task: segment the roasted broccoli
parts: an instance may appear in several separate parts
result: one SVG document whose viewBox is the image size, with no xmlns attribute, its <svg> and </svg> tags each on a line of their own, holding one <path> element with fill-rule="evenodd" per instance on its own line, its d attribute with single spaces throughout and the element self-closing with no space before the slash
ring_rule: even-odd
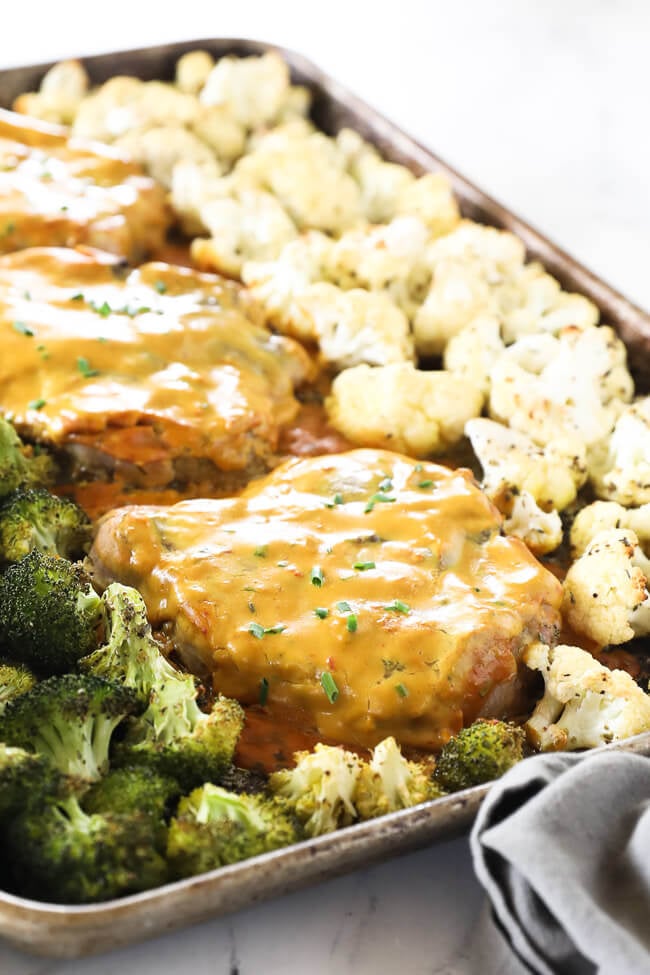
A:
<svg viewBox="0 0 650 975">
<path fill-rule="evenodd" d="M 176 818 L 172 820 L 169 830 L 167 856 L 171 871 L 177 877 L 190 876 L 291 844 L 301 838 L 299 827 L 287 804 L 281 800 L 263 795 L 237 795 L 208 782 L 180 801 Z"/>
<path fill-rule="evenodd" d="M 14 664 L 6 662 L 0 664 L 0 714 L 4 709 L 7 702 L 28 692 L 35 686 L 36 679 L 33 673 L 23 664 Z"/>
<path fill-rule="evenodd" d="M 444 746 L 436 763 L 434 779 L 443 789 L 453 792 L 496 779 L 523 758 L 524 733 L 522 729 L 511 723 L 493 719 L 480 719 L 463 729 Z"/>
<path fill-rule="evenodd" d="M 356 786 L 353 799 L 359 818 L 368 819 L 411 806 L 442 796 L 445 792 L 432 778 L 434 763 L 409 761 L 402 755 L 399 747 L 394 738 L 388 737 L 376 746 L 369 762 L 364 762 Z"/>
<path fill-rule="evenodd" d="M 7 655 L 26 663 L 42 674 L 56 674 L 71 669 L 78 659 L 97 645 L 103 619 L 103 605 L 80 566 L 73 565 L 64 559 L 46 555 L 34 550 L 19 562 L 11 565 L 0 579 L 0 643 Z"/>
<path fill-rule="evenodd" d="M 10 817 L 31 807 L 42 806 L 44 800 L 62 795 L 65 787 L 65 778 L 46 756 L 29 752 L 21 748 L 15 748 L 0 742 L 0 826 Z"/>
<path fill-rule="evenodd" d="M 9 875 L 14 889 L 18 894 L 61 903 L 86 903 L 100 901 L 157 886 L 167 880 L 167 865 L 156 848 L 156 835 L 152 833 L 150 819 L 146 814 L 135 812 L 127 814 L 110 813 L 86 814 L 74 796 L 64 798 L 45 803 L 41 808 L 28 810 L 11 821 L 6 832 L 6 856 Z"/>
<path fill-rule="evenodd" d="M 175 801 L 181 793 L 177 782 L 168 776 L 164 776 L 145 766 L 127 767 L 112 769 L 84 794 L 81 804 L 87 813 L 100 813 L 108 811 L 121 814 L 139 811 L 148 815 L 157 820 L 165 820 L 171 812 Z"/>
<path fill-rule="evenodd" d="M 44 680 L 27 693 L 9 702 L 0 718 L 0 740 L 9 745 L 33 750 L 50 758 L 62 773 L 86 781 L 95 781 L 108 770 L 111 735 L 122 720 L 138 710 L 139 704 L 134 692 L 118 684 L 88 675 L 67 674 Z"/>
<path fill-rule="evenodd" d="M 49 555 L 57 555 L 73 561 L 84 556 L 90 543 L 91 523 L 84 511 L 69 499 L 58 497 L 41 488 L 16 491 L 5 499 L 0 507 L 0 559 L 6 563 L 17 562 L 34 549 Z"/>
<path fill-rule="evenodd" d="M 12 425 L 0 417 L 0 498 L 19 488 L 45 486 L 53 482 L 55 475 L 55 464 L 49 454 L 23 445 Z"/>
<path fill-rule="evenodd" d="M 94 674 L 115 680 L 134 690 L 147 707 L 141 717 L 129 723 L 124 741 L 116 749 L 116 761 L 120 764 L 145 764 L 177 779 L 185 792 L 207 781 L 218 781 L 221 774 L 230 766 L 236 743 L 243 726 L 243 711 L 236 701 L 219 697 L 207 714 L 197 704 L 197 683 L 193 677 L 174 668 L 163 655 L 151 632 L 142 598 L 136 590 L 115 584 L 108 587 L 104 595 L 108 635 L 107 643 L 80 662 L 80 666 Z"/>
<path fill-rule="evenodd" d="M 133 689 L 144 702 L 148 702 L 153 688 L 168 680 L 187 679 L 187 675 L 181 674 L 167 660 L 153 637 L 147 616 L 145 604 L 139 592 L 135 589 L 115 583 L 107 587 L 102 597 L 105 619 L 106 636 L 104 644 L 78 662 L 82 669 L 100 677 L 113 680 Z"/>
</svg>

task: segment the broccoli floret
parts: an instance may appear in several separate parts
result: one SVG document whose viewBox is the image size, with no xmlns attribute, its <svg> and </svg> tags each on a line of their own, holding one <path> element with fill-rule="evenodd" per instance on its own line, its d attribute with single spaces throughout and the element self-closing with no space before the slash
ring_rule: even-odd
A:
<svg viewBox="0 0 650 975">
<path fill-rule="evenodd" d="M 222 697 L 216 699 L 209 713 L 202 712 L 196 701 L 197 688 L 193 677 L 178 675 L 153 689 L 149 706 L 142 716 L 128 723 L 125 739 L 116 747 L 115 760 L 118 764 L 144 764 L 176 779 L 185 792 L 207 781 L 219 781 L 221 776 L 231 765 L 236 744 L 243 727 L 244 719 L 243 710 L 237 701 Z"/>
<path fill-rule="evenodd" d="M 287 804 L 278 799 L 259 794 L 255 795 L 231 793 L 208 782 L 180 801 L 176 819 L 172 820 L 169 831 L 167 854 L 169 864 L 173 874 L 178 877 L 194 875 L 203 872 L 297 842 L 301 837 L 299 827 Z"/>
<path fill-rule="evenodd" d="M 102 598 L 104 608 L 106 632 L 106 643 L 78 662 L 82 669 L 103 678 L 113 680 L 133 689 L 144 702 L 148 702 L 153 688 L 168 680 L 187 678 L 167 661 L 152 634 L 143 600 L 138 590 L 115 583 L 106 588 Z"/>
<path fill-rule="evenodd" d="M 94 781 L 107 771 L 112 733 L 121 721 L 138 710 L 139 703 L 134 692 L 120 685 L 88 675 L 67 674 L 44 680 L 27 693 L 9 702 L 0 718 L 0 740 L 9 745 L 26 748 L 49 757 L 62 773 L 86 781 Z"/>
<path fill-rule="evenodd" d="M 143 813 L 117 814 L 85 814 L 74 795 L 48 803 L 40 809 L 28 811 L 14 819 L 9 825 L 6 836 L 6 853 L 10 875 L 15 890 L 21 895 L 62 903 L 87 903 L 101 901 L 150 888 L 165 882 L 167 875 L 166 863 L 156 848 L 149 817 Z"/>
<path fill-rule="evenodd" d="M 46 756 L 33 754 L 21 748 L 15 748 L 0 742 L 0 826 L 10 817 L 28 808 L 41 806 L 44 800 L 62 794 L 65 786 L 65 778 Z"/>
<path fill-rule="evenodd" d="M 45 555 L 35 550 L 18 562 L 11 565 L 0 579 L 0 642 L 8 656 L 27 663 L 39 673 L 56 674 L 71 669 L 78 659 L 97 645 L 103 619 L 103 604 L 80 566 L 72 564 L 64 559 Z"/>
<path fill-rule="evenodd" d="M 85 512 L 72 501 L 52 494 L 41 488 L 16 491 L 6 498 L 0 507 L 0 559 L 7 563 L 17 562 L 34 549 L 49 555 L 56 555 L 75 561 L 84 555 L 90 543 L 91 523 Z"/>
<path fill-rule="evenodd" d="M 88 813 L 129 813 L 138 811 L 146 814 L 157 820 L 165 820 L 171 812 L 174 804 L 181 791 L 176 781 L 168 776 L 164 776 L 145 766 L 131 766 L 109 770 L 107 775 L 90 787 L 83 797 L 82 802 L 83 809 Z"/>
<path fill-rule="evenodd" d="M 33 673 L 23 664 L 6 663 L 0 663 L 0 714 L 4 709 L 5 705 L 11 700 L 20 696 L 31 690 L 37 682 Z"/>
<path fill-rule="evenodd" d="M 0 417 L 0 498 L 19 488 L 46 486 L 54 481 L 56 470 L 55 464 L 49 454 L 23 445 L 12 425 Z"/>
<path fill-rule="evenodd" d="M 409 761 L 402 756 L 400 749 L 394 738 L 390 737 L 380 742 L 375 748 L 370 762 L 364 762 L 358 779 L 353 798 L 354 804 L 361 819 L 367 819 L 412 806 L 442 796 L 445 792 L 432 778 L 434 763 Z"/>
<path fill-rule="evenodd" d="M 524 731 L 512 723 L 498 720 L 479 719 L 452 738 L 443 748 L 437 761 L 434 776 L 435 781 L 446 790 L 453 792 L 496 779 L 523 758 Z"/>
<path fill-rule="evenodd" d="M 309 836 L 321 835 L 353 822 L 357 817 L 354 795 L 363 766 L 362 760 L 355 754 L 340 747 L 318 743 L 312 752 L 302 751 L 294 754 L 295 768 L 276 771 L 269 778 L 269 786 L 272 792 L 288 800 Z"/>
</svg>

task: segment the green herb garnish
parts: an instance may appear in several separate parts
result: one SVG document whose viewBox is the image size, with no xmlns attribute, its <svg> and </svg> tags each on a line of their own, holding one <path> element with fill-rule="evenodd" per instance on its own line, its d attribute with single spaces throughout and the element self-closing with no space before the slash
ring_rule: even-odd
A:
<svg viewBox="0 0 650 975">
<path fill-rule="evenodd" d="M 395 599 L 390 603 L 384 606 L 384 609 L 391 612 L 395 612 L 407 615 L 409 614 L 411 610 L 408 604 L 398 599 Z"/>
<path fill-rule="evenodd" d="M 376 563 L 373 561 L 359 561 L 354 563 L 353 568 L 359 571 L 365 571 L 373 569 L 376 567 Z"/>
<path fill-rule="evenodd" d="M 260 624 L 255 622 L 249 623 L 248 631 L 258 639 L 262 639 L 264 636 L 278 634 L 282 632 L 286 629 L 286 626 L 281 624 L 271 627 L 264 627 Z"/>
<path fill-rule="evenodd" d="M 346 625 L 348 632 L 353 633 L 357 631 L 358 624 L 358 620 L 356 614 L 352 613 L 346 617 Z"/>
<path fill-rule="evenodd" d="M 336 702 L 339 696 L 339 690 L 334 679 L 330 673 L 326 671 L 321 674 L 321 684 L 331 704 L 332 703 Z"/>
<path fill-rule="evenodd" d="M 398 683 L 395 688 L 396 692 L 400 697 L 404 698 L 408 696 L 408 690 L 403 683 Z"/>
<path fill-rule="evenodd" d="M 35 333 L 31 328 L 21 321 L 14 321 L 12 324 L 13 329 L 18 333 L 27 337 L 33 337 Z"/>
<path fill-rule="evenodd" d="M 253 553 L 255 557 L 265 558 L 267 555 L 268 548 L 266 545 L 262 545 L 255 548 Z"/>
<path fill-rule="evenodd" d="M 269 682 L 267 678 L 263 677 L 260 682 L 259 691 L 259 703 L 261 706 L 265 706 L 267 701 L 269 688 Z"/>
<path fill-rule="evenodd" d="M 162 280 L 157 280 L 154 284 L 155 290 L 160 294 L 165 294 L 167 290 L 167 285 Z"/>
<path fill-rule="evenodd" d="M 387 495 L 383 492 L 379 491 L 373 495 L 366 505 L 364 511 L 366 514 L 372 511 L 377 503 L 392 503 L 396 501 L 396 498 Z"/>
<path fill-rule="evenodd" d="M 337 610 L 342 613 L 351 613 L 352 609 L 350 605 L 347 601 L 339 601 L 336 605 Z"/>
<path fill-rule="evenodd" d="M 328 617 L 329 613 L 328 609 L 322 607 L 318 607 L 314 610 L 314 614 L 320 619 L 324 619 Z"/>
<path fill-rule="evenodd" d="M 310 576 L 310 580 L 313 585 L 320 588 L 323 585 L 324 577 L 322 570 L 320 566 L 314 566 L 311 571 Z"/>
<path fill-rule="evenodd" d="M 418 483 L 417 487 L 420 489 L 425 489 L 429 488 L 433 485 L 433 481 L 429 479 L 425 479 Z"/>
<path fill-rule="evenodd" d="M 84 378 L 90 378 L 99 375 L 99 371 L 91 367 L 87 358 L 83 357 L 77 357 L 77 366 L 78 370 Z"/>
<path fill-rule="evenodd" d="M 34 410 L 41 410 L 46 404 L 46 399 L 37 399 L 32 401 L 28 404 L 28 408 Z"/>
</svg>

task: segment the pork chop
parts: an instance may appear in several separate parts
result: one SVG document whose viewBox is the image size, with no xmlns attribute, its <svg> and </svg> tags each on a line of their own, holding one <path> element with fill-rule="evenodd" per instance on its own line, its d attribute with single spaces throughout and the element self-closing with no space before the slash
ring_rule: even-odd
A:
<svg viewBox="0 0 650 975">
<path fill-rule="evenodd" d="M 531 640 L 553 643 L 558 633 L 562 587 L 518 539 L 501 535 L 501 516 L 465 470 L 452 470 L 385 451 L 357 450 L 342 454 L 289 461 L 235 499 L 186 501 L 170 507 L 134 506 L 112 511 L 100 524 L 89 561 L 101 587 L 115 580 L 141 590 L 154 626 L 164 628 L 191 671 L 212 675 L 215 689 L 248 705 L 263 699 L 271 712 L 333 741 L 366 748 L 393 734 L 402 745 L 433 750 L 477 716 L 510 717 L 525 709 L 520 672 L 520 654 Z"/>
</svg>

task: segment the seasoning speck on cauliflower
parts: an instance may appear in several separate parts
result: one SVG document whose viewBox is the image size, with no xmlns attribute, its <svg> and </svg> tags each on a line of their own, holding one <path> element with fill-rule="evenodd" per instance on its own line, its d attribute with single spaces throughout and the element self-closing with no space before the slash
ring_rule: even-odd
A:
<svg viewBox="0 0 650 975">
<path fill-rule="evenodd" d="M 383 447 L 421 457 L 442 452 L 460 440 L 467 420 L 480 414 L 483 398 L 479 391 L 468 389 L 462 380 L 444 371 L 419 371 L 411 363 L 400 363 L 377 368 L 361 365 L 341 372 L 334 381 L 331 394 L 326 403 L 330 422 L 352 442 L 370 446 Z"/>
<path fill-rule="evenodd" d="M 610 670 L 598 662 L 590 653 L 574 646 L 559 645 L 554 648 L 535 642 L 524 651 L 524 661 L 529 668 L 541 672 L 545 683 L 545 692 L 525 726 L 528 735 L 532 743 L 543 750 L 569 750 L 595 747 L 650 730 L 650 696 L 623 670 Z"/>
</svg>

